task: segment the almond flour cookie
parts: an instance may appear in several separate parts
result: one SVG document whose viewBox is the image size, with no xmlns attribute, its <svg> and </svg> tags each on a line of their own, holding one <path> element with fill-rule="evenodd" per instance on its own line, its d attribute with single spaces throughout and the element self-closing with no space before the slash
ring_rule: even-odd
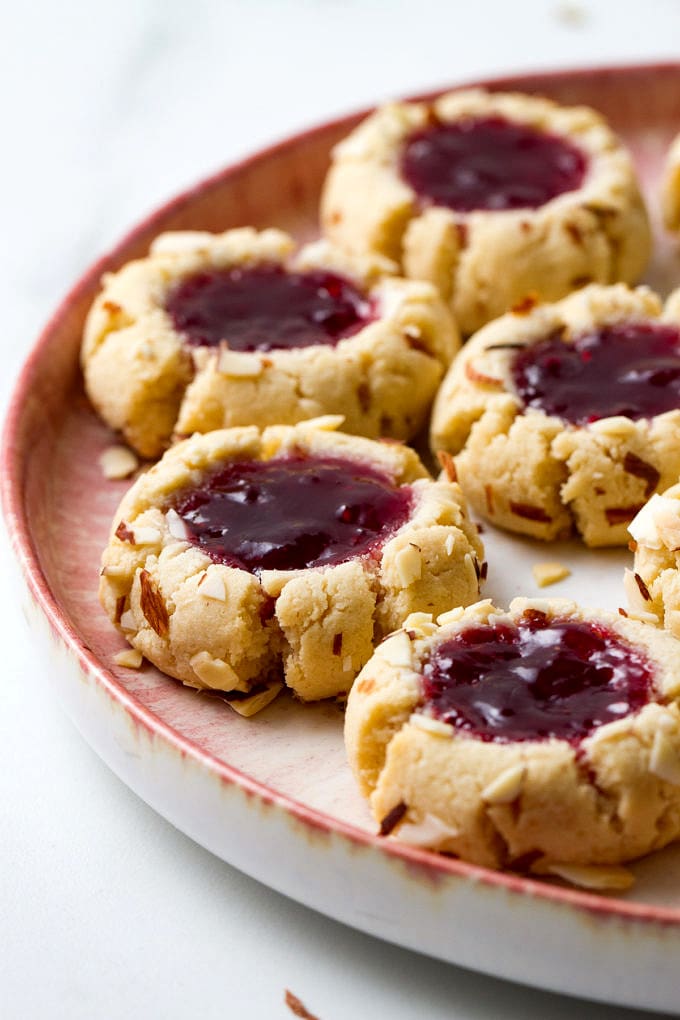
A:
<svg viewBox="0 0 680 1020">
<path fill-rule="evenodd" d="M 466 605 L 478 597 L 483 551 L 456 484 L 432 481 L 414 451 L 398 443 L 381 443 L 334 432 L 341 419 L 329 418 L 288 426 L 235 428 L 195 436 L 175 446 L 128 490 L 115 516 L 109 544 L 103 555 L 100 596 L 104 608 L 130 644 L 166 673 L 193 687 L 220 690 L 242 712 L 257 710 L 280 690 L 282 680 L 304 701 L 344 695 L 371 654 L 375 638 L 395 629 L 413 611 L 441 612 L 452 605 Z"/>
<path fill-rule="evenodd" d="M 469 335 L 534 291 L 544 301 L 556 300 L 587 283 L 635 282 L 643 271 L 650 253 L 651 234 L 630 156 L 599 114 L 586 107 L 565 108 L 543 98 L 474 89 L 447 94 L 432 103 L 392 104 L 376 111 L 335 149 L 322 200 L 322 226 L 331 239 L 351 252 L 375 252 L 401 262 L 408 277 L 433 281 L 450 304 L 462 332 Z"/>
<path fill-rule="evenodd" d="M 626 570 L 624 580 L 630 612 L 639 618 L 658 626 L 663 626 L 676 637 L 680 637 L 680 484 L 675 484 L 660 495 L 656 493 L 634 519 L 629 528 L 633 540 L 632 547 L 635 553 L 633 570 Z"/>
<path fill-rule="evenodd" d="M 350 257 L 319 241 L 293 255 L 294 241 L 281 231 L 245 228 L 220 234 L 182 232 L 161 235 L 152 245 L 150 255 L 104 277 L 103 288 L 87 318 L 82 351 L 86 390 L 99 414 L 145 457 L 159 456 L 175 432 L 180 435 L 240 425 L 290 424 L 330 412 L 344 415 L 347 432 L 408 439 L 422 429 L 439 382 L 460 342 L 450 314 L 431 284 L 395 278 L 393 264 L 378 256 Z"/>
<path fill-rule="evenodd" d="M 568 601 L 515 599 L 506 613 L 485 602 L 444 614 L 435 625 L 419 614 L 377 648 L 350 692 L 346 720 L 346 744 L 351 766 L 383 834 L 417 846 L 447 852 L 479 865 L 554 873 L 573 879 L 583 865 L 616 865 L 666 845 L 680 836 L 680 646 L 672 636 L 617 615 L 585 610 Z"/>
<path fill-rule="evenodd" d="M 558 303 L 532 307 L 530 302 L 484 327 L 468 343 L 446 376 L 433 409 L 431 447 L 454 454 L 458 480 L 474 510 L 503 528 L 546 540 L 567 536 L 573 527 L 589 546 L 626 545 L 628 524 L 654 492 L 666 488 L 680 476 L 680 291 L 670 297 L 663 312 L 659 298 L 647 288 L 589 286 Z"/>
<path fill-rule="evenodd" d="M 668 230 L 675 232 L 680 231 L 680 133 L 673 141 L 666 158 L 662 179 L 661 196 L 663 219 Z"/>
</svg>

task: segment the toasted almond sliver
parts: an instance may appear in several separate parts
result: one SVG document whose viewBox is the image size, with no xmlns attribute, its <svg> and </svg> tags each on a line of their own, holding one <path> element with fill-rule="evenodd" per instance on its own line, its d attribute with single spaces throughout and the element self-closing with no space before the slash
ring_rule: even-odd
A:
<svg viewBox="0 0 680 1020">
<path fill-rule="evenodd" d="M 248 698 L 237 701 L 229 702 L 230 707 L 241 716 L 245 717 L 249 717 L 257 713 L 263 709 L 275 699 L 283 687 L 283 683 L 273 683 L 265 690 Z"/>
<path fill-rule="evenodd" d="M 519 764 L 507 768 L 502 772 L 483 789 L 481 797 L 486 803 L 494 805 L 511 803 L 519 796 L 523 782 L 525 770 L 523 765 Z"/>
<path fill-rule="evenodd" d="M 105 449 L 98 458 L 104 477 L 109 480 L 120 480 L 128 477 L 139 467 L 139 461 L 136 455 L 125 446 L 115 445 Z"/>
<path fill-rule="evenodd" d="M 128 648 L 117 653 L 114 657 L 114 662 L 119 666 L 131 669 L 137 669 L 141 666 L 143 659 L 142 653 L 138 649 Z"/>
<path fill-rule="evenodd" d="M 535 580 L 539 587 L 546 587 L 562 580 L 571 575 L 571 570 L 564 565 L 556 561 L 550 561 L 533 564 L 532 571 Z"/>
<path fill-rule="evenodd" d="M 634 876 L 629 870 L 623 867 L 611 865 L 597 866 L 580 865 L 555 863 L 543 866 L 540 872 L 554 875 L 574 885 L 589 889 L 600 890 L 624 890 L 630 888 L 634 882 Z"/>
</svg>

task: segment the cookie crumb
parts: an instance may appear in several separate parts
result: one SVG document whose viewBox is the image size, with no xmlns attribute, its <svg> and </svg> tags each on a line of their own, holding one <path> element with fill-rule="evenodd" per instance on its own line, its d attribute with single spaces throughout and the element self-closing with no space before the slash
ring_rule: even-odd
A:
<svg viewBox="0 0 680 1020">
<path fill-rule="evenodd" d="M 556 561 L 536 563 L 532 568 L 532 572 L 537 585 L 542 588 L 557 583 L 571 575 L 571 569 Z"/>
<path fill-rule="evenodd" d="M 113 658 L 114 663 L 119 666 L 130 669 L 140 669 L 143 659 L 142 653 L 138 649 L 128 648 L 116 653 Z"/>
<path fill-rule="evenodd" d="M 571 2 L 563 2 L 558 4 L 555 10 L 555 15 L 558 20 L 564 24 L 576 28 L 583 26 L 588 20 L 588 13 L 582 4 Z"/>
<path fill-rule="evenodd" d="M 285 1003 L 294 1015 L 304 1020 L 320 1020 L 317 1016 L 308 1011 L 300 999 L 289 990 L 285 988 Z"/>
<path fill-rule="evenodd" d="M 99 456 L 99 463 L 104 477 L 108 480 L 119 480 L 124 479 L 132 475 L 139 465 L 139 461 L 136 455 L 127 447 L 120 445 L 113 445 L 105 449 Z"/>
</svg>

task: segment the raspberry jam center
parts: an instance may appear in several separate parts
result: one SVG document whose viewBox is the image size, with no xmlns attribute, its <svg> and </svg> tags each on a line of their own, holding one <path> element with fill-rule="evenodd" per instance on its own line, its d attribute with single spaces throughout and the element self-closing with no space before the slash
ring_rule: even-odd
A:
<svg viewBox="0 0 680 1020">
<path fill-rule="evenodd" d="M 235 267 L 227 270 L 213 270 L 194 274 L 179 284 L 170 295 L 165 306 L 177 331 L 183 334 L 186 343 L 193 346 L 216 346 L 224 342 L 232 350 L 249 352 L 306 347 L 320 344 L 331 345 L 356 333 L 374 317 L 372 303 L 357 286 L 343 277 L 324 271 L 293 273 L 278 265 L 261 265 L 254 268 Z"/>
<path fill-rule="evenodd" d="M 442 206 L 461 212 L 480 210 L 492 211 L 539 207 L 562 193 L 578 189 L 583 181 L 587 165 L 585 154 L 565 139 L 538 131 L 526 125 L 508 121 L 498 115 L 482 118 L 467 118 L 454 123 L 436 123 L 410 135 L 402 153 L 401 174 L 424 204 Z"/>
<path fill-rule="evenodd" d="M 680 330 L 674 326 L 645 322 L 627 322 L 595 329 L 576 337 L 573 343 L 564 343 L 557 334 L 529 346 L 515 357 L 512 368 L 513 381 L 517 393 L 527 407 L 536 408 L 576 425 L 583 425 L 602 418 L 619 415 L 634 419 L 648 418 L 680 407 Z"/>
<path fill-rule="evenodd" d="M 231 462 L 206 478 L 202 485 L 181 495 L 173 507 L 184 522 L 190 540 L 215 561 L 256 573 L 266 569 L 292 570 L 339 563 L 374 549 L 407 520 L 412 506 L 412 490 L 407 486 L 397 487 L 388 476 L 367 465 L 340 458 L 313 458 L 299 455 L 270 461 Z"/>
<path fill-rule="evenodd" d="M 424 700 L 435 717 L 482 740 L 503 742 L 558 738 L 577 743 L 598 727 L 635 712 L 649 701 L 653 670 L 645 655 L 607 628 L 595 623 L 550 619 L 541 612 L 529 611 L 518 623 L 472 626 L 436 648 L 424 670 Z"/>
</svg>

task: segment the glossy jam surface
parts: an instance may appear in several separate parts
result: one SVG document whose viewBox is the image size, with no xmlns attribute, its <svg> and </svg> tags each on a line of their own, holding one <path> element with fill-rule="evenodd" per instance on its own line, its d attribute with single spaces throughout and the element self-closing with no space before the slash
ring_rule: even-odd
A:
<svg viewBox="0 0 680 1020">
<path fill-rule="evenodd" d="M 385 475 L 371 467 L 348 459 L 296 456 L 268 461 L 231 462 L 206 478 L 202 485 L 180 495 L 173 506 L 185 524 L 191 541 L 215 561 L 242 568 L 256 573 L 266 569 L 290 570 L 339 563 L 374 549 L 407 520 L 412 506 L 412 490 L 407 486 L 398 487 Z"/>
<path fill-rule="evenodd" d="M 516 624 L 480 625 L 468 628 L 436 648 L 424 670 L 424 701 L 435 717 L 482 740 L 502 742 L 562 738 L 575 744 L 598 727 L 635 712 L 650 700 L 653 668 L 644 654 L 607 628 L 597 624 L 547 618 L 543 613 L 530 612 Z"/>
<path fill-rule="evenodd" d="M 499 116 L 482 118 L 469 118 L 453 123 L 435 123 L 411 135 L 402 151 L 401 174 L 424 204 L 442 206 L 461 212 L 480 210 L 492 211 L 539 207 L 562 193 L 580 188 L 587 166 L 585 155 L 564 139 L 537 131 L 528 126 L 508 121 Z"/>
<path fill-rule="evenodd" d="M 680 407 L 680 331 L 675 326 L 641 321 L 616 324 L 583 334 L 567 345 L 557 336 L 551 336 L 519 352 L 514 358 L 512 372 L 516 392 L 526 406 L 536 408 L 574 424 L 581 425 L 606 417 L 621 415 L 633 419 L 648 418 Z"/>
<path fill-rule="evenodd" d="M 170 295 L 165 306 L 178 332 L 182 333 L 187 343 L 194 346 L 216 346 L 225 342 L 231 350 L 251 352 L 334 344 L 342 339 L 353 335 L 373 318 L 373 305 L 356 285 L 341 276 L 321 271 L 293 273 L 278 265 L 261 265 L 253 268 L 236 267 L 231 269 L 194 274 L 178 285 Z"/>
</svg>

